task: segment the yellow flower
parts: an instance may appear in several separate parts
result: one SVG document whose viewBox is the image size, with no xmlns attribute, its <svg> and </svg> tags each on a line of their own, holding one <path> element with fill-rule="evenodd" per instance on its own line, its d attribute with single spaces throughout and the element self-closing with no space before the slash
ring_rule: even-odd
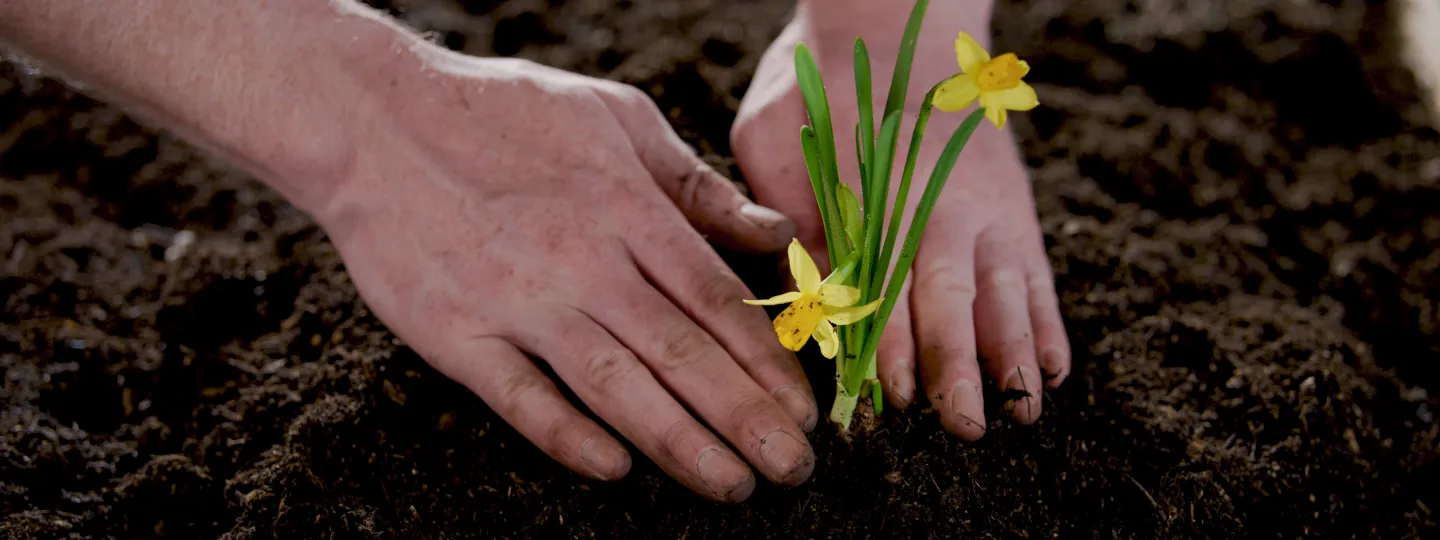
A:
<svg viewBox="0 0 1440 540">
<path fill-rule="evenodd" d="M 933 106 L 947 112 L 954 112 L 966 108 L 978 98 L 981 107 L 985 109 L 987 118 L 998 128 L 1003 128 L 1007 115 L 1007 110 L 1028 111 L 1038 106 L 1038 99 L 1033 88 L 1021 80 L 1029 71 L 1029 65 L 1009 52 L 993 59 L 968 33 L 960 32 L 955 45 L 957 60 L 963 72 L 942 84 L 936 91 L 932 101 Z"/>
<path fill-rule="evenodd" d="M 746 304 L 767 306 L 789 303 L 788 307 L 774 319 L 774 327 L 781 344 L 791 351 L 799 351 L 813 335 L 823 354 L 826 358 L 834 358 L 839 348 L 839 339 L 832 325 L 846 325 L 854 323 L 873 313 L 881 302 L 880 300 L 862 306 L 852 307 L 860 298 L 861 291 L 853 287 L 822 282 L 817 266 L 796 238 L 787 248 L 791 270 L 799 291 L 786 293 L 764 300 L 744 300 Z"/>
</svg>

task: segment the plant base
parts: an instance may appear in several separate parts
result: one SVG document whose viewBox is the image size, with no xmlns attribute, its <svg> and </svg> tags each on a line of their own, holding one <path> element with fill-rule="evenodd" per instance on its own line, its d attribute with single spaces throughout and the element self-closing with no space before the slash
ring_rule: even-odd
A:
<svg viewBox="0 0 1440 540">
<path fill-rule="evenodd" d="M 843 385 L 837 384 L 836 395 L 829 417 L 831 421 L 839 426 L 839 430 L 843 433 L 848 431 L 851 425 L 853 417 L 859 401 L 859 396 L 847 394 Z"/>
</svg>

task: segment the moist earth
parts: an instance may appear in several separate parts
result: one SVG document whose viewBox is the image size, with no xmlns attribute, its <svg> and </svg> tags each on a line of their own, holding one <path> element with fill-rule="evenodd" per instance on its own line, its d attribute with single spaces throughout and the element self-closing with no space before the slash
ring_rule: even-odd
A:
<svg viewBox="0 0 1440 540">
<path fill-rule="evenodd" d="M 0 537 L 268 538 L 743 537 L 1434 537 L 1439 507 L 1440 317 L 1440 142 L 1392 32 L 1391 3 L 1352 1 L 1237 0 L 1233 2 L 1006 0 L 997 7 L 996 46 L 1028 58 L 1043 107 L 1012 119 L 1027 161 L 1077 363 L 1064 387 L 1044 394 L 1046 416 L 1031 428 L 993 419 L 983 440 L 968 444 L 945 434 L 924 403 L 903 414 L 887 410 L 870 433 L 846 441 L 824 426 L 812 436 L 820 460 L 809 483 L 787 491 L 763 484 L 743 506 L 715 505 L 689 493 L 644 459 L 618 484 L 589 482 L 550 461 L 466 390 L 431 369 L 366 310 L 323 230 L 273 192 L 174 139 L 15 63 L 0 65 L 0 385 Z M 382 5 L 451 48 L 481 55 L 511 55 L 636 85 L 651 94 L 679 132 L 713 164 L 743 181 L 731 158 L 727 132 L 761 53 L 787 20 L 792 3 L 755 0 L 397 2 Z M 774 289 L 771 258 L 726 255 L 761 293 Z M 828 380 L 828 363 L 814 361 L 811 380 Z"/>
</svg>

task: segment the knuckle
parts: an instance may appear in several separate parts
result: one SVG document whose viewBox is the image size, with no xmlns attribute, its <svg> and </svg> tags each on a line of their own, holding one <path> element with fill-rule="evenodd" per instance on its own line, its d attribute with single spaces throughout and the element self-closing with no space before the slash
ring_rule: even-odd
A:
<svg viewBox="0 0 1440 540">
<path fill-rule="evenodd" d="M 631 113 L 659 114 L 659 110 L 649 95 L 644 91 L 633 85 L 621 83 L 608 83 L 603 88 L 604 93 L 621 109 Z"/>
<path fill-rule="evenodd" d="M 535 442 L 543 446 L 547 446 L 552 451 L 559 453 L 579 453 L 579 448 L 574 448 L 566 442 L 578 435 L 582 435 L 584 431 L 582 426 L 573 419 L 563 415 L 556 415 L 550 419 L 544 433 L 544 440 Z M 578 438 L 583 439 L 583 436 Z"/>
<path fill-rule="evenodd" d="M 683 372 L 690 371 L 699 366 L 705 359 L 706 353 L 712 350 L 713 342 L 709 336 L 697 327 L 692 326 L 680 330 L 671 332 L 662 339 L 662 358 L 658 359 L 660 369 L 670 372 Z"/>
<path fill-rule="evenodd" d="M 960 343 L 950 338 L 948 333 L 920 348 L 921 358 L 936 365 L 952 364 L 966 369 L 977 361 L 977 353 L 974 347 Z"/>
<path fill-rule="evenodd" d="M 919 272 L 916 276 L 915 286 L 924 297 L 933 297 L 938 296 L 947 300 L 968 302 L 973 301 L 977 294 L 976 286 L 972 281 L 961 278 L 956 272 L 939 269 L 932 271 Z"/>
<path fill-rule="evenodd" d="M 513 418 L 516 413 L 520 413 L 531 407 L 534 396 L 545 391 L 551 383 L 548 379 L 539 374 L 526 371 L 519 371 L 503 379 L 499 403 L 494 405 L 498 408 L 502 415 L 508 418 Z"/>
<path fill-rule="evenodd" d="M 743 305 L 739 300 L 747 295 L 746 288 L 739 278 L 726 270 L 718 268 L 708 272 L 704 272 L 697 278 L 693 290 L 693 300 L 697 309 L 704 313 L 716 313 L 733 312 Z"/>
<path fill-rule="evenodd" d="M 686 214 L 692 216 L 708 202 L 712 201 L 714 186 L 711 181 L 712 177 L 703 165 L 697 165 L 678 175 L 669 190 L 673 195 L 676 205 Z"/>
<path fill-rule="evenodd" d="M 1046 305 L 1058 304 L 1058 299 L 1054 280 L 1047 270 L 1034 273 L 1029 276 L 1025 285 L 1032 303 L 1036 303 Z"/>
<path fill-rule="evenodd" d="M 749 396 L 736 401 L 727 407 L 727 419 L 730 425 L 738 429 L 750 423 L 761 423 L 770 416 L 773 410 L 769 399 L 761 396 Z M 758 433 L 746 433 L 747 437 L 755 436 L 758 445 Z"/>
<path fill-rule="evenodd" d="M 1007 289 L 1016 290 L 1020 290 L 1023 285 L 1023 278 L 1018 272 L 1011 270 L 997 270 L 984 274 L 981 279 L 981 290 L 985 292 L 993 292 Z"/>
<path fill-rule="evenodd" d="M 1002 337 L 996 345 L 994 349 L 986 354 L 994 354 L 997 360 L 1005 362 L 1012 362 L 1033 363 L 1034 347 L 1033 334 L 1028 329 L 1011 333 Z M 1027 357 L 1032 359 L 1026 361 Z"/>
<path fill-rule="evenodd" d="M 623 386 L 625 382 L 633 377 L 638 366 L 632 354 L 625 350 L 607 348 L 592 353 L 586 363 L 585 370 L 587 383 L 595 392 L 603 394 Z"/>
<path fill-rule="evenodd" d="M 683 419 L 673 421 L 658 433 L 657 451 L 660 455 L 668 456 L 676 462 L 683 463 L 687 461 L 681 457 L 681 452 L 685 445 L 685 441 L 690 437 L 691 425 Z"/>
</svg>

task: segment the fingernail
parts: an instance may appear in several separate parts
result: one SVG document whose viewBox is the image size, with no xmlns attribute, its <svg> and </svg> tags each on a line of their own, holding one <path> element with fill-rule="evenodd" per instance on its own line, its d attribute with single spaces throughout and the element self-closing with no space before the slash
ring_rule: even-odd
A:
<svg viewBox="0 0 1440 540">
<path fill-rule="evenodd" d="M 813 470 L 815 460 L 809 446 L 787 432 L 776 430 L 771 432 L 761 439 L 761 454 L 770 468 L 781 473 L 781 478 L 775 483 L 788 486 L 797 485 L 807 479 Z"/>
<path fill-rule="evenodd" d="M 773 396 L 796 422 L 807 432 L 812 431 L 818 421 L 815 403 L 804 397 L 800 392 L 789 386 L 785 386 L 777 389 L 773 392 Z"/>
<path fill-rule="evenodd" d="M 979 387 L 974 381 L 962 380 L 955 385 L 950 398 L 950 405 L 952 413 L 960 416 L 962 422 L 970 426 L 971 431 L 978 432 L 977 436 L 983 434 L 986 428 L 984 421 L 983 396 Z"/>
<path fill-rule="evenodd" d="M 1027 396 L 1018 397 L 1010 403 L 1012 414 L 1016 421 L 1026 424 L 1032 423 L 1038 418 L 1041 408 L 1041 380 L 1039 374 L 1033 367 L 1019 367 L 1007 378 L 1005 386 L 1007 390 L 1017 390 L 1027 392 Z"/>
<path fill-rule="evenodd" d="M 775 210 L 748 202 L 739 209 L 740 215 L 752 224 L 760 228 L 770 230 L 779 230 L 794 226 L 787 217 Z M 786 235 L 787 239 L 792 235 Z"/>
<path fill-rule="evenodd" d="M 914 387 L 913 378 L 909 376 L 892 376 L 889 392 L 892 399 L 892 404 L 899 409 L 905 409 L 913 402 L 914 396 Z M 899 364 L 904 365 L 911 365 L 906 361 L 900 361 Z"/>
<path fill-rule="evenodd" d="M 706 449 L 697 457 L 696 466 L 697 472 L 708 489 L 718 498 L 726 501 L 737 502 L 744 500 L 753 492 L 755 485 L 754 478 L 747 467 L 729 453 L 714 447 Z"/>
<path fill-rule="evenodd" d="M 1064 351 L 1056 347 L 1051 347 L 1044 350 L 1041 356 L 1040 364 L 1046 378 L 1047 378 L 1046 385 L 1052 388 L 1056 388 L 1061 384 L 1068 373 L 1068 369 L 1064 361 L 1066 356 Z"/>
<path fill-rule="evenodd" d="M 624 476 L 630 466 L 630 459 L 627 453 L 612 444 L 591 439 L 587 439 L 581 446 L 581 458 L 594 476 L 601 480 L 614 480 Z"/>
</svg>

